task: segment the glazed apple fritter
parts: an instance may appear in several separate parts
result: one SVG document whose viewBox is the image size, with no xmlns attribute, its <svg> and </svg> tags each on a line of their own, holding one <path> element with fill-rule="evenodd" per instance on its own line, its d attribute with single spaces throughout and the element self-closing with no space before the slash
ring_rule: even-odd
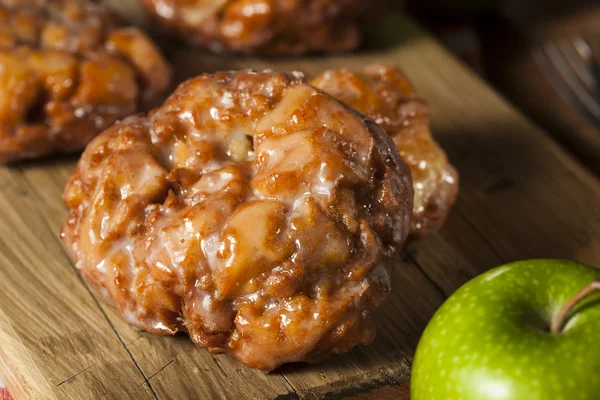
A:
<svg viewBox="0 0 600 400">
<path fill-rule="evenodd" d="M 403 160 L 411 168 L 414 190 L 414 207 L 411 225 L 411 236 L 415 237 L 438 230 L 445 220 L 456 199 L 458 190 L 458 174 L 449 162 L 443 150 L 434 140 L 429 129 L 430 113 L 429 107 L 425 101 L 418 98 L 413 87 L 400 70 L 394 67 L 378 64 L 365 67 L 360 72 L 342 68 L 328 71 L 313 80 L 313 85 L 372 118 L 391 136 L 399 150 Z"/>
<path fill-rule="evenodd" d="M 411 175 L 389 136 L 378 125 L 307 83 L 301 74 L 243 71 L 200 76 L 183 83 L 165 103 L 146 117 L 134 116 L 120 122 L 93 140 L 85 151 L 63 195 L 71 213 L 61 235 L 80 272 L 130 323 L 156 334 L 187 332 L 195 344 L 226 352 L 246 365 L 268 371 L 288 362 L 321 360 L 330 354 L 345 352 L 358 344 L 372 342 L 375 332 L 371 313 L 383 303 L 390 290 L 390 268 L 408 234 L 413 203 Z"/>
<path fill-rule="evenodd" d="M 0 164 L 57 153 L 67 153 L 80 150 L 96 135 L 113 124 L 116 120 L 136 112 L 157 99 L 168 87 L 171 70 L 155 45 L 145 34 L 136 28 L 124 27 L 115 15 L 96 4 L 81 0 L 0 0 Z"/>
<path fill-rule="evenodd" d="M 340 52 L 354 49 L 360 44 L 362 36 L 362 25 L 374 9 L 382 8 L 385 0 L 376 0 L 368 2 L 361 0 L 139 0 L 154 18 L 170 31 L 194 46 L 212 50 L 252 54 L 301 54 L 309 52 Z"/>
</svg>

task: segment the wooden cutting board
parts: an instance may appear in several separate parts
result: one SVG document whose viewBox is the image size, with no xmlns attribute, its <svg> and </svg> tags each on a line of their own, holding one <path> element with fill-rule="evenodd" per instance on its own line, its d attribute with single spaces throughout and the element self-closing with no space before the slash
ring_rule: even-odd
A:
<svg viewBox="0 0 600 400">
<path fill-rule="evenodd" d="M 214 355 L 193 345 L 185 336 L 159 337 L 131 328 L 83 282 L 64 251 L 58 233 L 67 215 L 60 194 L 75 165 L 75 158 L 54 160 L 0 169 L 0 375 L 16 399 L 89 399 L 93 398 L 174 399 L 337 398 L 387 384 L 398 384 L 408 380 L 411 360 L 420 334 L 437 307 L 462 283 L 481 272 L 504 262 L 531 257 L 569 258 L 600 265 L 600 183 L 542 132 L 530 123 L 403 15 L 397 14 L 376 25 L 377 33 L 370 36 L 368 50 L 344 56 L 276 59 L 236 58 L 197 53 L 171 44 L 165 48 L 175 66 L 177 80 L 208 71 L 247 68 L 270 68 L 278 70 L 300 70 L 313 75 L 329 67 L 346 66 L 355 67 L 376 61 L 399 64 L 433 106 L 433 131 L 462 175 L 460 198 L 443 232 L 407 246 L 406 254 L 393 271 L 393 292 L 387 304 L 377 313 L 378 335 L 374 343 L 316 365 L 290 365 L 268 374 L 249 369 L 224 355 Z M 133 20 L 141 15 L 130 0 L 110 0 L 111 4 Z"/>
</svg>

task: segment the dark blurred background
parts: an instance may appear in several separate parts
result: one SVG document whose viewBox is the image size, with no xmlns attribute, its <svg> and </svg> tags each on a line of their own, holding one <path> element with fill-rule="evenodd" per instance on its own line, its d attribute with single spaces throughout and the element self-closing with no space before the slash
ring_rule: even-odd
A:
<svg viewBox="0 0 600 400">
<path fill-rule="evenodd" d="M 409 13 L 438 37 L 441 42 L 526 114 L 553 135 L 555 139 L 582 159 L 589 169 L 600 175 L 600 0 L 407 0 L 405 6 Z"/>
</svg>

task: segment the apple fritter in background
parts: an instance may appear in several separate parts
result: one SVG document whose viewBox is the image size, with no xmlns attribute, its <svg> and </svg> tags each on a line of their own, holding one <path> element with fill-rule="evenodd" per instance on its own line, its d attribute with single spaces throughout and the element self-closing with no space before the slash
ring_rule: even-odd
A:
<svg viewBox="0 0 600 400">
<path fill-rule="evenodd" d="M 312 84 L 370 117 L 385 129 L 394 141 L 404 161 L 409 165 L 412 175 L 415 196 L 413 216 L 411 226 L 411 236 L 417 236 L 438 230 L 442 225 L 456 200 L 458 189 L 458 173 L 449 162 L 443 150 L 432 137 L 429 126 L 431 116 L 429 107 L 425 101 L 417 97 L 414 88 L 398 68 L 379 64 L 375 64 L 356 71 L 344 68 L 327 71 L 313 80 Z"/>
<path fill-rule="evenodd" d="M 170 68 L 158 49 L 146 35 L 136 28 L 123 26 L 116 15 L 91 2 L 76 0 L 0 0 L 0 164 L 57 153 L 67 153 L 80 150 L 96 135 L 113 124 L 116 120 L 137 112 L 157 99 L 169 85 Z"/>
<path fill-rule="evenodd" d="M 370 1 L 358 0 L 139 0 L 154 18 L 158 20 L 165 28 L 194 46 L 212 50 L 251 54 L 301 54 L 309 52 L 339 52 L 351 50 L 357 47 L 361 42 L 363 22 L 382 8 L 388 0 L 374 0 Z"/>
</svg>

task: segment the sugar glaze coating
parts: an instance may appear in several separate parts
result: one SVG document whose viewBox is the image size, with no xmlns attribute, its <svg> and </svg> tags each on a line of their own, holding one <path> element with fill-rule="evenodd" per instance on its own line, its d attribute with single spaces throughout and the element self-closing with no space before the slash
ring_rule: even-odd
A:
<svg viewBox="0 0 600 400">
<path fill-rule="evenodd" d="M 376 335 L 371 313 L 385 301 L 390 289 L 390 268 L 408 234 L 414 199 L 410 173 L 389 136 L 378 125 L 306 83 L 301 74 L 242 71 L 203 75 L 183 83 L 162 106 L 145 117 L 133 116 L 105 131 L 87 147 L 63 195 L 71 212 L 61 234 L 80 272 L 130 323 L 156 334 L 187 332 L 195 344 L 226 352 L 246 365 L 268 371 L 288 362 L 321 360 L 330 354 L 345 352 L 360 343 L 369 344 Z"/>
</svg>

